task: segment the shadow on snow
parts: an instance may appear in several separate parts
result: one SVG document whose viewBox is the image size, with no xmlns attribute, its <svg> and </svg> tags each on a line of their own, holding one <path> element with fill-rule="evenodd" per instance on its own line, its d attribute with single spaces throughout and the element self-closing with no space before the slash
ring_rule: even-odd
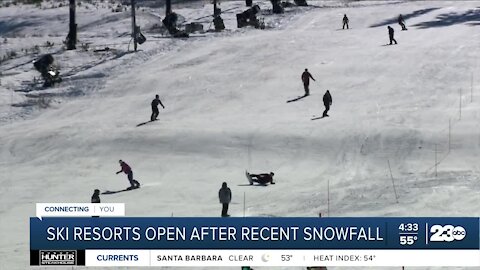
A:
<svg viewBox="0 0 480 270">
<path fill-rule="evenodd" d="M 459 13 L 453 12 L 441 14 L 436 17 L 436 20 L 423 22 L 412 25 L 422 29 L 436 27 L 444 27 L 459 24 L 465 23 L 469 22 L 468 25 L 475 26 L 480 25 L 480 7 L 475 8 L 477 9 L 472 9 L 467 11 L 463 13 Z"/>
<path fill-rule="evenodd" d="M 287 101 L 287 103 L 298 101 L 302 99 L 307 97 L 307 95 L 303 95 L 305 96 L 300 96 L 298 97 Z"/>
<path fill-rule="evenodd" d="M 404 20 L 408 20 L 408 19 L 423 15 L 425 14 L 433 11 L 438 9 L 440 8 L 429 8 L 425 9 L 417 10 L 409 14 L 402 14 Z M 393 18 L 385 20 L 385 21 L 375 24 L 371 25 L 370 28 L 378 27 L 393 24 L 397 24 L 398 22 L 398 15 Z"/>
<path fill-rule="evenodd" d="M 4 36 L 5 35 L 16 32 L 16 31 L 24 29 L 24 28 L 36 25 L 36 23 L 34 22 L 20 21 L 22 22 L 16 22 L 12 20 L 10 21 L 0 21 L 0 35 Z"/>
</svg>

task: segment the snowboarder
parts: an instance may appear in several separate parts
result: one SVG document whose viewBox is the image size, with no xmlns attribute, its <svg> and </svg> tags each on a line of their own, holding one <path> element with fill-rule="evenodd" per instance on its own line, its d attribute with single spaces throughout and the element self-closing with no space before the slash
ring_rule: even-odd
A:
<svg viewBox="0 0 480 270">
<path fill-rule="evenodd" d="M 402 15 L 400 14 L 398 18 L 398 23 L 402 28 L 402 30 L 408 30 L 405 25 L 405 22 Z"/>
<path fill-rule="evenodd" d="M 127 189 L 130 189 L 139 188 L 140 186 L 139 182 L 137 180 L 133 179 L 133 172 L 131 168 L 128 164 L 121 160 L 119 160 L 120 166 L 121 166 L 121 170 L 115 173 L 118 174 L 122 172 L 123 172 L 128 175 L 127 176 L 131 186 Z"/>
<path fill-rule="evenodd" d="M 263 185 L 267 185 L 268 183 L 272 184 L 276 184 L 275 183 L 273 179 L 274 173 L 272 172 L 268 173 L 258 174 L 249 174 L 249 175 L 252 180 L 252 182 L 249 184 L 253 185 L 253 182 L 259 183 L 259 184 Z"/>
<path fill-rule="evenodd" d="M 397 42 L 394 38 L 394 29 L 392 27 L 388 26 L 387 27 L 388 29 L 390 42 L 389 45 L 392 45 L 392 41 L 396 43 L 394 44 L 397 44 Z"/>
<path fill-rule="evenodd" d="M 228 187 L 226 182 L 223 182 L 222 185 L 221 189 L 220 189 L 218 194 L 220 203 L 222 204 L 222 211 L 221 216 L 224 217 L 229 217 L 228 212 L 229 203 L 231 202 L 232 196 L 230 188 Z"/>
<path fill-rule="evenodd" d="M 100 196 L 99 198 L 100 190 L 96 189 L 95 189 L 93 194 L 91 198 L 91 203 L 101 203 Z"/>
<path fill-rule="evenodd" d="M 323 101 L 325 108 L 324 112 L 323 113 L 323 117 L 328 117 L 328 114 L 327 114 L 329 110 L 331 105 L 332 105 L 332 98 L 330 93 L 329 90 L 327 90 L 323 97 Z"/>
<path fill-rule="evenodd" d="M 304 69 L 306 70 L 302 73 L 301 78 L 304 85 L 305 92 L 305 96 L 308 96 L 309 94 L 309 83 L 310 77 L 314 82 L 315 80 L 312 76 L 308 71 L 308 69 Z"/>
<path fill-rule="evenodd" d="M 345 29 L 345 25 L 346 26 L 348 30 L 349 28 L 348 24 L 349 20 L 346 14 L 344 14 L 343 21 L 343 28 L 341 29 Z"/>
<path fill-rule="evenodd" d="M 159 114 L 158 104 L 159 105 L 161 105 L 164 110 L 165 108 L 160 99 L 159 100 L 159 95 L 156 95 L 154 100 L 152 100 L 151 105 L 152 108 L 151 121 L 156 121 Z"/>
</svg>

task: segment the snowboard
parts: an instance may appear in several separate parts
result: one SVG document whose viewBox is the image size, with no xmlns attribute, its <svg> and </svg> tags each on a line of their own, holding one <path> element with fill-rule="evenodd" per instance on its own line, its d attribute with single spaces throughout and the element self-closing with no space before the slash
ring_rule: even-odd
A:
<svg viewBox="0 0 480 270">
<path fill-rule="evenodd" d="M 135 186 L 137 187 L 129 187 L 125 189 L 127 190 L 132 190 L 140 188 L 140 186 Z"/>
<path fill-rule="evenodd" d="M 110 194 L 114 194 L 122 192 L 124 192 L 132 190 L 138 189 L 140 188 L 140 184 L 136 187 L 131 187 L 131 186 L 126 188 L 122 190 L 113 191 L 107 190 L 101 193 L 101 194 L 106 195 Z"/>
<path fill-rule="evenodd" d="M 298 96 L 298 97 L 287 101 L 287 103 L 294 102 L 302 99 L 310 95 L 304 95 L 302 96 Z"/>
<path fill-rule="evenodd" d="M 246 177 L 250 185 L 253 185 L 253 181 L 251 177 L 250 176 L 249 172 L 247 171 L 245 171 Z"/>
<path fill-rule="evenodd" d="M 396 44 L 390 44 L 388 43 L 380 46 L 389 46 L 398 45 L 398 43 Z"/>
<path fill-rule="evenodd" d="M 328 115 L 324 116 L 316 117 L 315 116 L 310 120 L 315 120 L 322 119 L 326 117 L 330 117 Z"/>
<path fill-rule="evenodd" d="M 155 120 L 152 121 L 152 120 L 138 124 L 137 127 L 142 126 L 149 123 L 154 122 L 159 120 L 157 119 Z"/>
</svg>

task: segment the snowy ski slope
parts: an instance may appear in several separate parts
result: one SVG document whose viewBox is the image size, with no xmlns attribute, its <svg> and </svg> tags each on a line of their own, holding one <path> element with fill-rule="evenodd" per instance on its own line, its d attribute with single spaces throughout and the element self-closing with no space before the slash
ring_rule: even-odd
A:
<svg viewBox="0 0 480 270">
<path fill-rule="evenodd" d="M 28 62 L 33 57 L 22 57 L 0 64 L 0 188 L 0 270 L 28 269 L 29 231 L 28 218 L 35 215 L 35 202 L 89 202 L 93 189 L 108 190 L 124 189 L 128 184 L 125 175 L 115 175 L 120 158 L 130 164 L 143 187 L 134 191 L 102 196 L 102 202 L 125 202 L 128 216 L 220 216 L 221 207 L 216 194 L 224 180 L 232 188 L 233 200 L 230 209 L 231 216 L 243 216 L 243 196 L 246 196 L 246 216 L 325 216 L 479 216 L 480 184 L 480 90 L 479 85 L 480 1 L 361 1 L 348 4 L 344 1 L 308 1 L 321 7 L 298 8 L 281 15 L 264 15 L 269 30 L 235 29 L 234 13 L 223 14 L 229 31 L 185 40 L 164 39 L 152 31 L 146 31 L 148 41 L 136 55 L 126 51 L 130 24 L 128 13 L 112 13 L 107 9 L 79 9 L 85 16 L 79 23 L 79 39 L 91 42 L 90 51 L 61 51 L 59 46 L 41 49 L 58 53 L 54 55 L 68 79 L 53 89 L 27 91 L 22 81 L 38 76 Z M 25 22 L 13 31 L 3 24 L 0 33 L 9 37 L 8 44 L 0 44 L 0 52 L 53 40 L 59 45 L 67 26 L 67 7 L 36 12 L 30 7 L 0 8 L 0 21 L 13 22 L 12 13 Z M 266 187 L 248 186 L 244 174 L 245 168 L 252 172 L 275 172 L 276 185 Z M 195 3 L 195 8 L 186 6 L 176 10 L 189 21 L 209 14 L 212 6 Z M 300 75 L 306 67 L 317 81 L 311 83 L 311 96 L 292 103 L 285 102 L 304 93 Z M 139 23 L 145 30 L 163 15 L 163 10 L 147 9 L 139 12 Z M 150 118 L 150 102 L 158 93 L 166 109 L 160 111 L 159 121 L 136 127 Z M 334 100 L 328 118 L 310 121 L 323 112 L 322 96 L 328 88 Z M 398 45 L 388 46 L 387 24 L 394 27 Z M 113 43 L 114 52 L 95 55 L 91 49 Z M 242 1 L 222 3 L 222 9 L 244 10 Z M 350 30 L 341 30 L 341 19 L 346 12 L 350 20 Z M 401 31 L 396 19 L 402 13 L 409 31 Z M 395 183 L 398 204 L 394 193 L 388 162 Z M 45 109 L 38 105 L 39 96 L 47 104 Z M 266 1 L 261 7 L 271 7 Z M 435 173 L 435 155 L 438 165 Z"/>
</svg>

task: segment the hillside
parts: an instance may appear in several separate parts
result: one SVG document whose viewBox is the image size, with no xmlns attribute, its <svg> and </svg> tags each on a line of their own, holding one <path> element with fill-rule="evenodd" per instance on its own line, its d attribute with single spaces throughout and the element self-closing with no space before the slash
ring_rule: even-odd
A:
<svg viewBox="0 0 480 270">
<path fill-rule="evenodd" d="M 243 216 L 243 198 L 246 194 L 246 216 L 325 216 L 479 216 L 480 90 L 478 86 L 480 26 L 480 1 L 364 1 L 347 5 L 342 1 L 320 1 L 313 7 L 296 9 L 281 15 L 264 15 L 268 30 L 235 29 L 234 14 L 225 14 L 226 26 L 233 30 L 217 34 L 208 33 L 185 40 L 163 39 L 159 33 L 146 31 L 148 42 L 136 53 L 127 53 L 129 13 L 112 14 L 109 10 L 81 10 L 86 16 L 79 22 L 80 40 L 92 42 L 89 51 L 64 51 L 55 46 L 41 50 L 59 52 L 54 56 L 69 79 L 52 89 L 22 91 L 22 81 L 38 76 L 25 56 L 2 64 L 0 92 L 0 186 L 0 231 L 5 241 L 0 243 L 1 269 L 25 269 L 28 264 L 28 217 L 33 216 L 36 202 L 88 202 L 94 189 L 109 190 L 123 189 L 128 183 L 124 175 L 115 175 L 120 158 L 130 164 L 143 188 L 130 192 L 102 196 L 102 202 L 125 202 L 128 216 L 219 216 L 221 208 L 216 193 L 225 180 L 234 192 L 230 215 Z M 8 50 L 24 45 L 44 43 L 48 38 L 59 44 L 64 35 L 66 7 L 38 12 L 32 7 L 0 8 L 0 21 L 12 20 L 12 14 L 22 15 L 24 26 L 15 30 L 0 30 L 11 35 Z M 266 187 L 248 186 L 244 174 L 246 169 L 252 172 L 275 172 L 276 185 Z M 317 81 L 311 83 L 311 96 L 292 103 L 285 102 L 304 93 L 300 75 L 306 67 Z M 136 127 L 150 118 L 150 102 L 158 93 L 166 109 L 160 111 L 159 121 Z M 183 7 L 177 11 L 189 21 L 209 13 L 212 6 L 206 5 L 198 9 Z M 309 120 L 323 112 L 322 96 L 328 88 L 334 101 L 328 119 Z M 143 29 L 155 23 L 162 10 L 147 9 L 138 16 Z M 93 47 L 121 43 L 111 52 L 100 55 L 92 52 Z M 394 27 L 398 45 L 388 46 L 387 24 Z M 402 13 L 410 30 L 401 32 L 396 20 Z M 351 30 L 340 30 L 343 13 L 349 15 Z M 224 2 L 221 7 L 243 9 L 243 2 Z M 30 37 L 47 26 L 52 32 Z M 392 186 L 389 164 L 398 197 L 398 204 Z M 47 106 L 38 106 L 41 97 Z M 435 155 L 439 166 L 435 175 Z"/>
</svg>

